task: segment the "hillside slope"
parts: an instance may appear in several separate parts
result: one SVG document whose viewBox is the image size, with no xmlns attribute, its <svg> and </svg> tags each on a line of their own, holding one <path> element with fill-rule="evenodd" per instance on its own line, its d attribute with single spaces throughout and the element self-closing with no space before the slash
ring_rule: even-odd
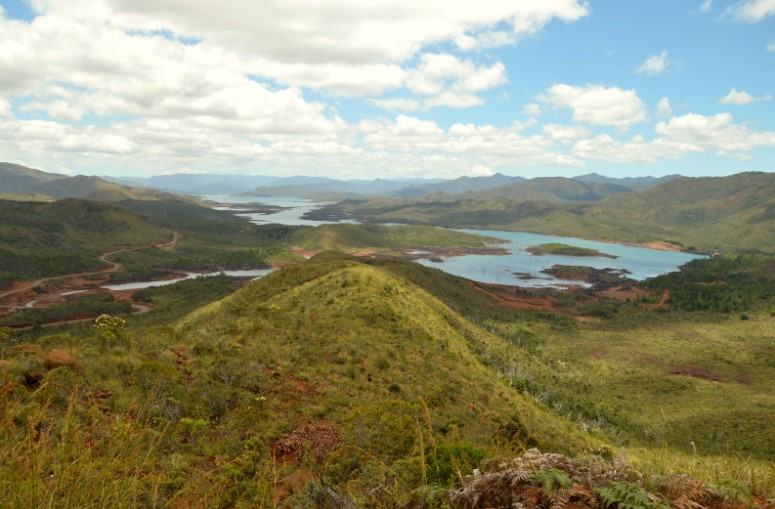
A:
<svg viewBox="0 0 775 509">
<path fill-rule="evenodd" d="M 160 327 L 131 332 L 109 319 L 95 329 L 49 338 L 44 352 L 31 346 L 0 352 L 0 366 L 17 387 L 6 400 L 5 422 L 0 434 L 0 494 L 31 506 L 47 506 L 53 494 L 66 492 L 69 506 L 100 505 L 104 506 L 235 507 L 287 507 L 351 507 L 341 502 L 352 499 L 357 507 L 405 507 L 417 488 L 430 484 L 447 486 L 479 466 L 480 460 L 533 447 L 572 452 L 599 448 L 602 442 L 552 414 L 507 384 L 525 359 L 506 357 L 506 343 L 469 323 L 422 289 L 384 270 L 335 255 L 290 267 L 254 282 L 226 298 L 196 311 L 175 328 Z M 24 482 L 29 473 L 56 471 L 56 476 L 40 475 L 37 483 Z M 48 423 L 37 432 L 34 422 Z M 510 372 L 494 370 L 508 365 Z"/>
<path fill-rule="evenodd" d="M 316 211 L 308 216 L 358 218 L 371 221 L 425 224 L 453 227 L 517 230 L 639 243 L 666 241 L 702 250 L 747 251 L 775 252 L 775 173 L 759 173 L 751 172 L 726 177 L 678 178 L 642 191 L 613 194 L 596 202 L 560 203 L 521 201 L 500 197 L 450 201 L 348 200 Z"/>
<path fill-rule="evenodd" d="M 47 173 L 42 171 L 10 163 L 0 163 L 0 190 L 9 197 L 15 195 L 47 196 L 52 199 L 77 198 L 101 201 L 174 199 L 197 202 L 194 198 L 138 187 L 132 187 L 108 181 L 96 176 L 86 176 L 80 175 L 73 177 L 63 175 Z"/>
<path fill-rule="evenodd" d="M 59 275 L 99 268 L 103 265 L 96 259 L 99 253 L 109 251 L 120 245 L 147 245 L 170 238 L 167 229 L 153 225 L 143 216 L 117 205 L 73 199 L 65 199 L 49 203 L 0 201 L 0 217 L 4 218 L 0 226 L 0 281 L 33 279 L 37 277 Z"/>
</svg>

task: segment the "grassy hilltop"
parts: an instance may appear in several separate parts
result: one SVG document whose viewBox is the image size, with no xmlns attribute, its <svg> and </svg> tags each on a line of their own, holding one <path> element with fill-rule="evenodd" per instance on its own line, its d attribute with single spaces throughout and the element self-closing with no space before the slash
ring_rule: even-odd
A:
<svg viewBox="0 0 775 509">
<path fill-rule="evenodd" d="M 192 314 L 176 326 L 128 331 L 112 320 L 93 330 L 41 338 L 36 345 L 4 350 L 1 373 L 7 392 L 0 431 L 0 495 L 17 506 L 78 506 L 97 499 L 104 506 L 232 507 L 237 501 L 270 508 L 275 496 L 291 496 L 300 504 L 333 489 L 363 503 L 407 503 L 414 489 L 429 483 L 444 486 L 455 481 L 458 471 L 470 472 L 482 459 L 534 446 L 568 453 L 598 448 L 603 443 L 514 390 L 492 366 L 496 358 L 519 360 L 502 340 L 474 326 L 420 288 L 386 270 L 353 261 L 324 259 L 280 271 Z"/>
</svg>

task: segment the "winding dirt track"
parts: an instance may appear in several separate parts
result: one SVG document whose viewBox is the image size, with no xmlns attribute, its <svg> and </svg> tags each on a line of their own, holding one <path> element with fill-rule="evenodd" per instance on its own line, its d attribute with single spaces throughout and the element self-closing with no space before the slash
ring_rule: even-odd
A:
<svg viewBox="0 0 775 509">
<path fill-rule="evenodd" d="M 108 274 L 120 270 L 121 265 L 115 262 L 110 261 L 108 258 L 119 253 L 154 248 L 174 247 L 183 236 L 178 232 L 171 231 L 172 239 L 167 242 L 150 246 L 140 246 L 128 247 L 108 252 L 99 256 L 99 260 L 111 266 L 95 271 L 83 272 L 39 279 L 31 282 L 22 283 L 24 285 L 11 290 L 0 293 L 0 299 L 2 299 L 31 289 L 45 282 L 54 281 L 104 274 Z"/>
</svg>

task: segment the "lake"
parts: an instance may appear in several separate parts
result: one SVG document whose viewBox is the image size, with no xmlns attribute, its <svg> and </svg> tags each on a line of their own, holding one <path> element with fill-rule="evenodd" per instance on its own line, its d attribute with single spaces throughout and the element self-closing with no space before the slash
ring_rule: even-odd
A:
<svg viewBox="0 0 775 509">
<path fill-rule="evenodd" d="M 439 269 L 451 274 L 482 282 L 515 285 L 527 287 L 560 287 L 570 284 L 584 286 L 581 282 L 558 279 L 540 272 L 555 265 L 573 265 L 588 266 L 600 269 L 609 268 L 630 271 L 629 278 L 640 280 L 675 271 L 682 265 L 705 255 L 671 251 L 657 250 L 641 247 L 569 237 L 509 231 L 463 229 L 458 231 L 496 237 L 504 240 L 511 254 L 505 256 L 483 255 L 468 255 L 451 258 L 438 262 L 422 259 L 416 260 L 423 265 Z M 218 195 L 208 195 L 203 198 L 230 203 L 244 203 L 257 202 L 290 208 L 275 214 L 241 214 L 257 224 L 276 223 L 291 225 L 309 225 L 314 226 L 327 223 L 323 221 L 312 221 L 301 219 L 301 215 L 324 204 L 293 197 L 237 197 Z M 525 248 L 546 243 L 562 243 L 596 250 L 617 257 L 613 259 L 602 257 L 576 257 L 553 255 L 532 255 Z"/>
<path fill-rule="evenodd" d="M 482 282 L 534 287 L 557 287 L 562 285 L 579 283 L 554 278 L 541 272 L 555 265 L 571 265 L 588 266 L 599 269 L 610 268 L 630 271 L 629 277 L 636 280 L 641 280 L 677 270 L 680 266 L 704 255 L 672 251 L 664 251 L 634 246 L 576 238 L 528 233 L 486 230 L 457 230 L 463 232 L 485 235 L 500 238 L 506 241 L 511 254 L 506 256 L 492 256 L 470 255 L 447 259 L 441 262 L 432 262 L 428 260 L 418 260 L 422 265 L 438 268 L 452 274 Z M 526 251 L 527 247 L 539 245 L 546 243 L 562 243 L 595 250 L 618 257 L 614 259 L 603 257 L 581 257 L 550 255 L 534 255 Z"/>
</svg>

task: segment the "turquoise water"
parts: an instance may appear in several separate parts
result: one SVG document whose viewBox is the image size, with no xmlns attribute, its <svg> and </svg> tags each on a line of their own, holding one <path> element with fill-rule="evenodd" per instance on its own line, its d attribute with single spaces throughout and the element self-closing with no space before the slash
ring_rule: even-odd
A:
<svg viewBox="0 0 775 509">
<path fill-rule="evenodd" d="M 579 283 L 556 279 L 540 271 L 556 265 L 573 265 L 588 266 L 599 269 L 609 268 L 628 270 L 630 278 L 640 280 L 675 271 L 682 265 L 694 259 L 705 256 L 701 255 L 679 252 L 657 250 L 640 247 L 568 237 L 544 235 L 530 233 L 483 230 L 458 230 L 465 232 L 497 237 L 507 241 L 504 245 L 512 253 L 505 256 L 492 256 L 470 255 L 447 259 L 442 262 L 437 263 L 426 260 L 418 260 L 421 264 L 476 281 L 534 287 L 554 287 L 565 284 L 577 284 Z M 562 243 L 596 250 L 617 257 L 613 259 L 602 257 L 576 257 L 552 255 L 534 255 L 524 250 L 528 247 L 546 243 Z"/>
<path fill-rule="evenodd" d="M 640 247 L 568 237 L 528 233 L 487 230 L 466 230 L 459 231 L 496 237 L 507 241 L 503 245 L 512 253 L 506 256 L 484 255 L 469 255 L 451 258 L 438 263 L 422 258 L 417 263 L 476 281 L 532 287 L 556 287 L 569 284 L 579 285 L 579 282 L 557 279 L 541 272 L 555 265 L 580 265 L 602 269 L 607 268 L 628 270 L 632 279 L 640 280 L 675 271 L 682 265 L 704 255 L 657 250 Z M 215 201 L 235 203 L 257 202 L 291 208 L 275 214 L 241 214 L 258 224 L 271 223 L 317 226 L 326 222 L 305 220 L 300 217 L 306 212 L 317 208 L 322 204 L 294 197 L 254 197 L 204 196 Z M 547 243 L 562 243 L 596 250 L 617 257 L 613 259 L 602 257 L 574 257 L 551 255 L 534 255 L 524 250 L 528 247 Z"/>
</svg>

